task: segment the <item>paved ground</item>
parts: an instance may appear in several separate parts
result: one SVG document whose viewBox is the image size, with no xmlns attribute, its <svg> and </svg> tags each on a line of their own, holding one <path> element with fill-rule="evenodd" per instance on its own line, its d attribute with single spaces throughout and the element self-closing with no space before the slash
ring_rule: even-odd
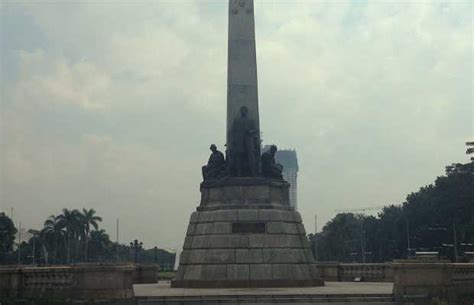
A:
<svg viewBox="0 0 474 305">
<path fill-rule="evenodd" d="M 140 284 L 134 285 L 135 297 L 179 297 L 202 296 L 257 295 L 347 295 L 371 295 L 392 294 L 393 283 L 380 283 L 362 282 L 358 283 L 352 282 L 326 282 L 324 287 L 281 288 L 234 288 L 212 289 L 175 288 L 170 288 L 170 282 L 163 282 L 156 284 Z"/>
</svg>

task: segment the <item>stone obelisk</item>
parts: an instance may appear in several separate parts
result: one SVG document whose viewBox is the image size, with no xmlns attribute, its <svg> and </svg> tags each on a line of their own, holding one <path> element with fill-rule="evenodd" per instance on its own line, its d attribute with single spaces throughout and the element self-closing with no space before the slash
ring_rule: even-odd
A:
<svg viewBox="0 0 474 305">
<path fill-rule="evenodd" d="M 240 109 L 243 105 L 248 108 L 248 118 L 254 121 L 258 131 L 259 129 L 259 115 L 258 98 L 257 75 L 255 34 L 254 11 L 253 0 L 230 0 L 229 4 L 228 37 L 228 60 L 227 83 L 227 143 L 232 143 L 232 134 L 231 132 L 232 124 L 240 115 Z"/>
<path fill-rule="evenodd" d="M 177 274 L 171 283 L 172 287 L 210 288 L 231 287 L 269 287 L 312 286 L 325 285 L 319 277 L 300 214 L 289 204 L 289 184 L 281 178 L 281 166 L 274 161 L 275 146 L 272 155 L 266 152 L 260 156 L 260 139 L 255 40 L 254 11 L 252 0 L 229 0 L 228 86 L 227 109 L 227 158 L 211 144 L 212 153 L 207 165 L 203 167 L 203 181 L 200 186 L 201 198 L 200 204 L 191 216 L 186 234 Z"/>
<path fill-rule="evenodd" d="M 261 144 L 260 137 L 256 56 L 255 33 L 253 0 L 230 0 L 229 4 L 228 43 L 228 64 L 227 87 L 227 132 L 226 136 L 227 170 L 230 176 L 239 177 L 256 177 L 261 173 L 260 158 L 260 150 Z"/>
</svg>

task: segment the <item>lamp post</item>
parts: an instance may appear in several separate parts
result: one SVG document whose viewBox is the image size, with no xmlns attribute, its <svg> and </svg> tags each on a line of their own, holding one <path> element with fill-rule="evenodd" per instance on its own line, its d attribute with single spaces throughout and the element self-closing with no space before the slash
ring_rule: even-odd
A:
<svg viewBox="0 0 474 305">
<path fill-rule="evenodd" d="M 363 264 L 366 263 L 366 253 L 367 255 L 365 248 L 365 234 L 366 232 L 363 228 L 361 231 L 361 261 Z"/>
<path fill-rule="evenodd" d="M 18 239 L 18 266 L 22 265 L 21 264 L 21 231 L 22 229 L 21 225 L 21 221 L 19 222 Z"/>
<path fill-rule="evenodd" d="M 454 219 L 453 221 L 453 239 L 454 253 L 455 263 L 458 263 L 458 255 L 457 242 L 456 227 L 456 223 Z"/>
<path fill-rule="evenodd" d="M 314 242 L 314 257 L 316 262 L 318 261 L 318 257 L 317 240 L 317 214 L 315 214 L 315 225 Z"/>
<path fill-rule="evenodd" d="M 411 252 L 410 239 L 410 235 L 409 224 L 408 219 L 405 219 L 406 223 L 406 229 L 407 245 L 407 258 L 410 259 L 411 257 Z"/>
<path fill-rule="evenodd" d="M 133 242 L 130 242 L 130 247 L 133 251 L 134 249 L 134 263 L 137 264 L 138 262 L 138 254 L 140 249 L 141 251 L 143 243 L 138 241 L 136 238 Z"/>
</svg>

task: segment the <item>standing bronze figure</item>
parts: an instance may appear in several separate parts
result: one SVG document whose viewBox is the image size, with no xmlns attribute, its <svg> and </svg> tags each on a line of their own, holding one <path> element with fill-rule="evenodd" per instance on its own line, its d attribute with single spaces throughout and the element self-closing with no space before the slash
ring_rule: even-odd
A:
<svg viewBox="0 0 474 305">
<path fill-rule="evenodd" d="M 228 148 L 228 169 L 230 176 L 245 177 L 255 177 L 259 175 L 260 162 L 259 158 L 260 154 L 259 131 L 256 127 L 255 122 L 247 117 L 248 111 L 247 107 L 244 106 L 240 108 L 240 117 L 236 119 L 233 123 L 231 131 L 232 135 L 232 141 Z"/>
</svg>

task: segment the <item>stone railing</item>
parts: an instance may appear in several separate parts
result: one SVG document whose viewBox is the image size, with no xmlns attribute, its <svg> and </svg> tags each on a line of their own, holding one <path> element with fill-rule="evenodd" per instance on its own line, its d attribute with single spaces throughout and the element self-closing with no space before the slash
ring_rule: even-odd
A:
<svg viewBox="0 0 474 305">
<path fill-rule="evenodd" d="M 352 281 L 357 278 L 359 278 L 364 281 L 377 282 L 389 282 L 393 281 L 393 271 L 390 264 L 382 264 L 384 263 L 377 264 L 340 264 L 340 277 L 342 281 Z"/>
<path fill-rule="evenodd" d="M 132 265 L 79 265 L 75 266 L 39 267 L 6 267 L 0 268 L 0 300 L 19 299 L 85 299 L 128 299 L 133 298 L 133 279 L 136 268 Z"/>
<path fill-rule="evenodd" d="M 355 264 L 339 263 L 318 263 L 317 267 L 323 280 L 328 281 L 353 281 L 358 278 L 363 281 L 374 282 L 393 282 L 393 271 L 390 263 L 385 263 Z"/>
<path fill-rule="evenodd" d="M 424 295 L 430 298 L 436 297 L 448 300 L 454 304 L 460 304 L 463 297 L 467 296 L 468 298 L 474 296 L 474 264 L 470 263 L 457 264 L 451 263 L 424 263 L 402 262 L 397 262 L 392 264 L 394 273 L 394 293 L 397 298 L 402 299 L 415 295 Z"/>
<path fill-rule="evenodd" d="M 453 265 L 452 276 L 452 282 L 455 283 L 461 283 L 465 282 L 474 283 L 474 266 L 473 262 L 468 264 L 451 264 Z"/>
<path fill-rule="evenodd" d="M 70 270 L 70 268 L 60 267 L 58 268 L 37 268 L 25 269 L 21 270 L 22 281 L 22 285 L 25 290 L 36 290 L 57 289 L 62 290 L 71 287 L 73 284 L 73 275 Z"/>
</svg>

